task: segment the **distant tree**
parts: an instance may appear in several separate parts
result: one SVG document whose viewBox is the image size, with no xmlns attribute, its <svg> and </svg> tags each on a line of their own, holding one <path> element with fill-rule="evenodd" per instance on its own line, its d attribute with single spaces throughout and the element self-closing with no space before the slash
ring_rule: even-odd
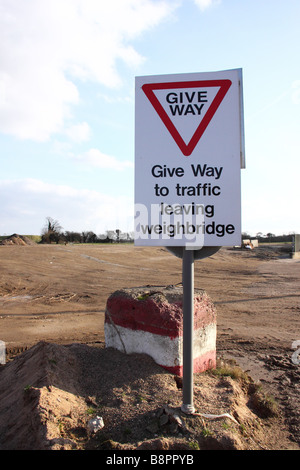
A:
<svg viewBox="0 0 300 470">
<path fill-rule="evenodd" d="M 98 240 L 97 236 L 94 232 L 90 231 L 83 231 L 81 235 L 81 239 L 82 243 L 96 243 Z"/>
<path fill-rule="evenodd" d="M 79 232 L 69 231 L 65 231 L 64 236 L 66 241 L 72 243 L 81 243 L 81 234 Z"/>
<path fill-rule="evenodd" d="M 111 230 L 107 230 L 106 233 L 106 239 L 107 241 L 112 243 L 116 240 L 116 236 L 115 231 Z"/>
<path fill-rule="evenodd" d="M 275 234 L 274 234 L 270 232 L 266 234 L 266 236 L 269 241 L 274 238 L 275 238 Z"/>
<path fill-rule="evenodd" d="M 249 234 L 246 232 L 242 232 L 242 239 L 250 239 L 251 238 L 250 234 Z"/>
<path fill-rule="evenodd" d="M 61 226 L 58 221 L 50 217 L 48 217 L 47 216 L 45 225 L 42 231 L 42 237 L 41 242 L 44 243 L 53 243 L 53 242 L 57 243 L 61 240 L 63 239 L 62 227 Z"/>
</svg>

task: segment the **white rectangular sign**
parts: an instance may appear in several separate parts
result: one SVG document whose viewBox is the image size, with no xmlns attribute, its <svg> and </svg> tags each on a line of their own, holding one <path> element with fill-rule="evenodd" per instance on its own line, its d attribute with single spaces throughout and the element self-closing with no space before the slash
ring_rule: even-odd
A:
<svg viewBox="0 0 300 470">
<path fill-rule="evenodd" d="M 243 102 L 241 69 L 220 72 L 136 77 L 135 142 L 135 244 L 153 246 L 182 246 L 194 248 L 205 246 L 233 246 L 241 243 L 241 206 L 240 169 L 244 167 Z"/>
</svg>

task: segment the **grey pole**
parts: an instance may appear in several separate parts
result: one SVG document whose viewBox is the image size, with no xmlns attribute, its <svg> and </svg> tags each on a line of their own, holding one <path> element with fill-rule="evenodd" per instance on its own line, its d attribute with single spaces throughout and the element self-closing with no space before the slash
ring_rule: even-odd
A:
<svg viewBox="0 0 300 470">
<path fill-rule="evenodd" d="M 183 251 L 182 278 L 183 288 L 183 403 L 181 409 L 184 413 L 191 414 L 195 411 L 193 404 L 193 343 L 194 321 L 194 251 L 185 249 Z"/>
</svg>

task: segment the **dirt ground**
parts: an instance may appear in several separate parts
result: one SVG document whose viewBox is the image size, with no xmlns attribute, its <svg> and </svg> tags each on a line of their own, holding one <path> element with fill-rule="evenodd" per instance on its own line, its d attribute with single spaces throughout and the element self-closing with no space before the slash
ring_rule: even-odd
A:
<svg viewBox="0 0 300 470">
<path fill-rule="evenodd" d="M 106 300 L 113 291 L 125 287 L 174 285 L 181 282 L 181 261 L 163 248 L 143 248 L 130 245 L 13 245 L 0 246 L 0 340 L 5 341 L 8 363 L 0 368 L 0 448 L 103 448 L 104 444 L 116 448 L 187 448 L 279 449 L 300 449 L 300 399 L 299 388 L 300 366 L 295 361 L 295 342 L 300 341 L 299 312 L 300 260 L 291 260 L 287 248 L 266 246 L 250 250 L 223 248 L 210 258 L 195 262 L 195 287 L 205 289 L 217 308 L 217 355 L 221 366 L 232 360 L 250 377 L 239 376 L 237 380 L 228 375 L 205 374 L 195 377 L 195 402 L 200 413 L 230 412 L 230 418 L 215 420 L 198 417 L 184 417 L 180 411 L 181 391 L 171 374 L 167 374 L 147 357 L 125 356 L 118 352 L 105 348 L 104 319 Z M 88 406 L 102 415 L 106 426 L 92 437 L 84 430 L 83 419 Z M 272 396 L 278 408 L 275 414 L 266 411 L 267 396 Z M 29 410 L 32 428 L 28 435 L 25 431 Z M 24 417 L 23 425 L 15 416 L 20 416 L 20 406 Z"/>
</svg>

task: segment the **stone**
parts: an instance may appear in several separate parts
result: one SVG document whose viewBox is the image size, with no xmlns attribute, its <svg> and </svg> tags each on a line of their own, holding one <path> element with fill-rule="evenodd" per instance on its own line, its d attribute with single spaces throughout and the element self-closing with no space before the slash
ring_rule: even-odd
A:
<svg viewBox="0 0 300 470">
<path fill-rule="evenodd" d="M 88 435 L 90 435 L 94 434 L 104 427 L 104 422 L 102 417 L 97 416 L 95 417 L 90 419 L 87 424 L 87 431 Z"/>
<path fill-rule="evenodd" d="M 152 357 L 157 364 L 178 376 L 183 376 L 183 310 L 182 306 L 183 296 L 182 286 L 146 286 L 144 287 L 129 288 L 116 291 L 107 300 L 105 316 L 105 341 L 106 347 L 112 347 L 128 354 L 137 353 L 146 354 Z M 210 298 L 204 290 L 195 290 L 194 297 L 194 342 L 193 346 L 194 366 L 194 372 L 198 373 L 216 367 L 216 313 L 215 308 Z"/>
</svg>

